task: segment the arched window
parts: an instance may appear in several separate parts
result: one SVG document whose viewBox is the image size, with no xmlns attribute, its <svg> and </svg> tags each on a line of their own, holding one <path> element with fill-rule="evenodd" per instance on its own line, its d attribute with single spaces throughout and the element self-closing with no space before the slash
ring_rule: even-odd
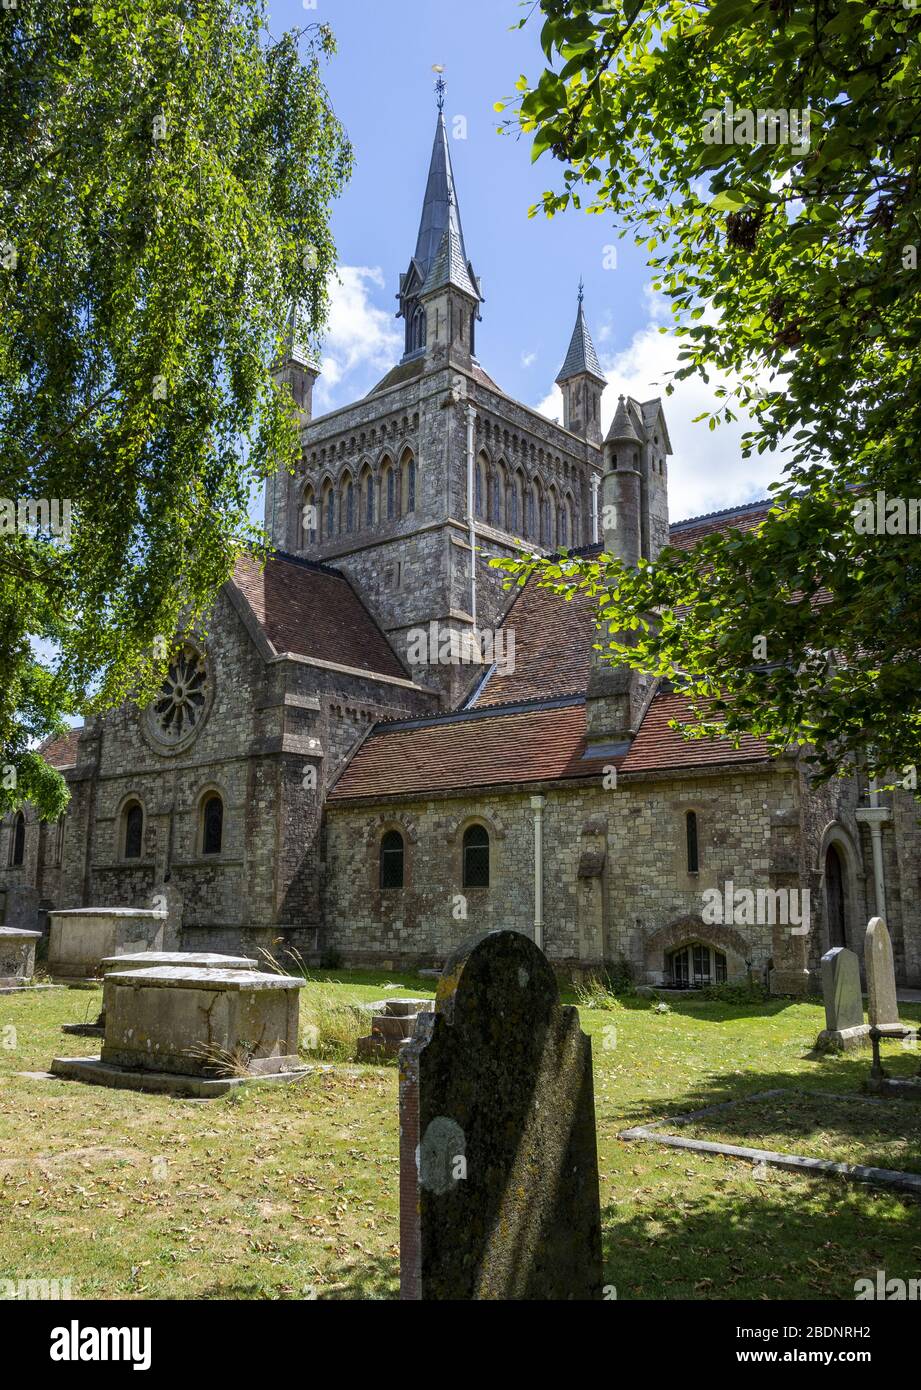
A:
<svg viewBox="0 0 921 1390">
<path fill-rule="evenodd" d="M 202 810 L 202 854 L 220 854 L 222 847 L 223 815 L 223 803 L 221 798 L 216 792 L 208 795 L 204 802 Z"/>
<path fill-rule="evenodd" d="M 825 890 L 828 921 L 828 939 L 830 947 L 847 946 L 845 877 L 841 857 L 835 845 L 829 844 L 825 860 Z"/>
<path fill-rule="evenodd" d="M 304 538 L 308 544 L 316 544 L 318 530 L 318 517 L 313 486 L 308 486 L 305 491 L 302 515 L 302 529 Z"/>
<path fill-rule="evenodd" d="M 401 889 L 404 885 L 404 838 L 397 830 L 389 830 L 382 838 L 380 848 L 380 888 L 385 889 Z"/>
<path fill-rule="evenodd" d="M 486 492 L 486 460 L 481 456 L 477 459 L 474 471 L 474 511 L 476 516 L 482 518 L 484 514 L 484 504 Z"/>
<path fill-rule="evenodd" d="M 527 498 L 526 535 L 532 539 L 536 539 L 537 520 L 539 512 L 539 501 L 538 486 L 535 482 L 528 491 Z"/>
<path fill-rule="evenodd" d="M 687 870 L 690 874 L 699 872 L 698 825 L 697 814 L 693 811 L 688 811 L 686 817 Z"/>
<path fill-rule="evenodd" d="M 492 499 L 491 521 L 497 526 L 502 527 L 504 518 L 504 506 L 507 494 L 507 480 L 505 467 L 500 462 L 495 471 Z"/>
<path fill-rule="evenodd" d="M 407 326 L 407 352 L 417 351 L 426 345 L 426 312 L 424 306 L 418 305 L 411 314 Z"/>
<path fill-rule="evenodd" d="M 465 831 L 463 839 L 463 887 L 488 887 L 490 882 L 490 849 L 488 832 L 482 825 L 472 825 Z"/>
<path fill-rule="evenodd" d="M 677 987 L 692 988 L 725 982 L 727 978 L 727 962 L 725 954 L 705 943 L 695 942 L 686 945 L 670 953 L 667 958 L 669 981 Z"/>
<path fill-rule="evenodd" d="M 567 496 L 561 506 L 559 516 L 559 542 L 562 547 L 568 547 L 572 541 L 572 505 L 570 500 Z"/>
<path fill-rule="evenodd" d="M 335 496 L 331 483 L 327 483 L 324 493 L 324 515 L 323 519 L 324 533 L 324 538 L 328 539 L 335 534 Z"/>
<path fill-rule="evenodd" d="M 366 467 L 362 472 L 360 486 L 360 507 L 363 525 L 367 527 L 373 526 L 374 518 L 374 486 L 373 475 L 370 469 Z"/>
<path fill-rule="evenodd" d="M 388 460 L 382 476 L 382 490 L 387 520 L 393 520 L 396 515 L 396 476 L 394 468 Z"/>
<path fill-rule="evenodd" d="M 356 524 L 356 491 L 350 474 L 346 473 L 339 487 L 339 530 L 347 532 L 353 531 Z"/>
<path fill-rule="evenodd" d="M 128 859 L 138 859 L 142 857 L 144 819 L 141 804 L 136 801 L 130 801 L 123 811 L 123 858 Z"/>
<path fill-rule="evenodd" d="M 550 495 L 544 495 L 541 512 L 541 531 L 540 540 L 542 545 L 549 547 L 554 544 L 554 533 L 552 523 L 552 507 Z"/>
<path fill-rule="evenodd" d="M 13 830 L 11 862 L 13 866 L 20 866 L 24 864 L 25 846 L 25 821 L 23 813 L 19 812 L 16 817 Z"/>
<path fill-rule="evenodd" d="M 403 456 L 402 465 L 402 500 L 404 513 L 411 513 L 415 511 L 416 474 L 415 459 L 408 450 Z"/>
</svg>

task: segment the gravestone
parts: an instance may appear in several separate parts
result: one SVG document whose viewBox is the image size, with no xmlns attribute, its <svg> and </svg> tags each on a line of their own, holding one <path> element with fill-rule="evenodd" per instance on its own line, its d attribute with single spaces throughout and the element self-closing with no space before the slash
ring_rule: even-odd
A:
<svg viewBox="0 0 921 1390">
<path fill-rule="evenodd" d="M 866 931 L 864 955 L 868 995 L 868 1012 L 870 1025 L 880 1027 L 899 1024 L 894 959 L 890 935 L 883 919 L 879 916 L 871 918 Z"/>
<path fill-rule="evenodd" d="M 560 1005 L 556 980 L 547 958 L 527 936 L 511 931 L 496 931 L 469 940 L 447 962 L 437 990 L 434 1012 L 420 1013 L 413 1038 L 400 1051 L 400 1166 L 401 1298 L 406 1299 L 590 1300 L 602 1298 L 601 1224 L 590 1038 L 581 1032 L 577 1009 Z"/>
<path fill-rule="evenodd" d="M 859 962 L 855 953 L 844 947 L 835 947 L 828 951 L 821 959 L 821 975 L 827 1025 L 815 1043 L 818 1050 L 844 1051 L 867 1045 L 869 1028 L 864 1021 Z"/>
</svg>

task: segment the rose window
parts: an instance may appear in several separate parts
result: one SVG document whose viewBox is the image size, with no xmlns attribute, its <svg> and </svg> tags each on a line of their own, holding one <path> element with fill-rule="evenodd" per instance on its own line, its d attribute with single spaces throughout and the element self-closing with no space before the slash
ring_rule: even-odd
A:
<svg viewBox="0 0 921 1390">
<path fill-rule="evenodd" d="M 159 737 L 170 744 L 184 741 L 195 731 L 207 712 L 209 694 L 207 669 L 203 657 L 194 649 L 186 647 L 171 664 L 153 706 L 154 720 Z"/>
</svg>

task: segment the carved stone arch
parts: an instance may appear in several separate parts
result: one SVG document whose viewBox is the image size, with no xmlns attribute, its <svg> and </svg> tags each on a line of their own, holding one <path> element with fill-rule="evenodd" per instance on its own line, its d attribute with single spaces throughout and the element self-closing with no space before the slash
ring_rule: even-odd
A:
<svg viewBox="0 0 921 1390">
<path fill-rule="evenodd" d="M 733 926 L 706 923 L 700 914 L 683 914 L 653 932 L 644 942 L 645 966 L 650 973 L 665 975 L 668 955 L 684 946 L 698 942 L 722 951 L 727 957 L 727 964 L 735 967 L 729 971 L 730 977 L 743 975 L 747 961 L 752 957 L 752 944 Z"/>
<path fill-rule="evenodd" d="M 414 846 L 418 843 L 419 838 L 418 823 L 414 818 L 404 813 L 388 814 L 382 811 L 369 825 L 366 833 L 365 840 L 370 850 L 378 846 L 383 836 L 389 830 L 395 829 L 403 835 L 407 843 Z"/>
<path fill-rule="evenodd" d="M 480 812 L 467 812 L 453 821 L 449 828 L 445 837 L 447 843 L 459 844 L 465 831 L 471 824 L 482 824 L 489 832 L 491 837 L 501 840 L 506 839 L 506 829 L 503 821 L 498 816 L 490 815 Z"/>
<path fill-rule="evenodd" d="M 833 820 L 826 825 L 819 843 L 816 870 L 818 877 L 822 914 L 821 954 L 834 946 L 845 945 L 856 952 L 862 960 L 865 925 L 864 898 L 865 871 L 861 847 L 841 821 Z M 843 896 L 843 902 L 836 902 L 838 885 L 833 885 L 831 855 L 838 857 L 842 879 L 840 886 Z"/>
</svg>

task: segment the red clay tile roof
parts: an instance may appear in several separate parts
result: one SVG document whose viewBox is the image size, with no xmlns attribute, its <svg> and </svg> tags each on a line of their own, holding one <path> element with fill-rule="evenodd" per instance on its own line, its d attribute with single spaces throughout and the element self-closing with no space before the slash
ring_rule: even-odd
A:
<svg viewBox="0 0 921 1390">
<path fill-rule="evenodd" d="M 473 707 L 481 708 L 498 704 L 551 698 L 571 694 L 583 694 L 587 687 L 591 646 L 597 639 L 594 622 L 595 602 L 581 592 L 568 601 L 547 588 L 542 588 L 532 579 L 517 594 L 502 624 L 503 629 L 514 634 L 514 669 L 506 673 L 498 668 L 474 696 Z"/>
<path fill-rule="evenodd" d="M 57 737 L 46 740 L 37 750 L 41 755 L 45 762 L 58 770 L 75 766 L 77 758 L 77 745 L 83 726 L 78 726 Z"/>
<path fill-rule="evenodd" d="M 579 591 L 569 600 L 540 585 L 533 578 L 518 592 L 501 626 L 515 633 L 514 671 L 503 674 L 499 669 L 489 675 L 468 702 L 471 709 L 586 692 L 591 648 L 598 639 L 595 624 L 596 602 Z M 761 521 L 772 503 L 761 502 L 675 524 L 671 529 L 671 545 L 688 550 L 707 534 L 732 527 L 747 531 Z M 580 549 L 579 556 L 589 559 L 601 553 L 600 545 Z"/>
<path fill-rule="evenodd" d="M 406 680 L 407 674 L 384 635 L 358 597 L 345 576 L 330 568 L 279 555 L 268 559 L 264 570 L 249 556 L 239 559 L 232 581 L 246 599 L 271 643 L 279 653 L 290 653 Z"/>
<path fill-rule="evenodd" d="M 640 728 L 620 769 L 625 773 L 709 766 L 766 759 L 769 755 L 766 742 L 744 735 L 738 749 L 733 748 L 729 740 L 712 738 L 693 740 L 683 738 L 680 732 L 669 727 L 670 720 L 685 726 L 691 722 L 689 705 L 685 697 L 676 693 L 662 693 L 653 698 Z"/>
<path fill-rule="evenodd" d="M 536 706 L 525 711 L 501 712 L 485 717 L 473 715 L 390 726 L 384 725 L 362 745 L 330 794 L 329 801 L 486 785 L 496 785 L 588 775 L 597 772 L 598 763 L 578 763 L 585 744 L 585 709 L 582 701 L 560 706 Z"/>
<path fill-rule="evenodd" d="M 427 792 L 599 776 L 604 765 L 617 764 L 623 772 L 656 772 L 764 760 L 768 755 L 764 742 L 746 737 L 738 751 L 726 740 L 710 739 L 689 743 L 667 725 L 670 719 L 688 720 L 687 702 L 676 693 L 655 696 L 639 733 L 626 757 L 586 759 L 586 704 L 581 700 L 491 713 L 381 726 L 367 739 L 332 790 L 330 803 L 394 795 L 414 796 Z"/>
</svg>

